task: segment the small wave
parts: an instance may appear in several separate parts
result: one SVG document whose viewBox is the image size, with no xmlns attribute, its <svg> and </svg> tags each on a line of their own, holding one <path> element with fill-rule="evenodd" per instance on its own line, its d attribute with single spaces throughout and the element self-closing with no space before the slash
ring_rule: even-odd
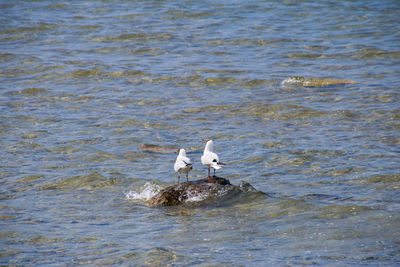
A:
<svg viewBox="0 0 400 267">
<path fill-rule="evenodd" d="M 162 190 L 162 186 L 158 185 L 153 182 L 146 182 L 138 191 L 132 190 L 126 193 L 125 194 L 126 198 L 130 200 L 139 200 L 146 201 L 153 197 L 154 196 L 161 190 Z"/>
</svg>

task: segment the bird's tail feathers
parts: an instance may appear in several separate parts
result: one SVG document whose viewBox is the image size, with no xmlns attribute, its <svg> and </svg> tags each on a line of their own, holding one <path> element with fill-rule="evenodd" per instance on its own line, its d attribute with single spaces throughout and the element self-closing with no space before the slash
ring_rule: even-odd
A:
<svg viewBox="0 0 400 267">
<path fill-rule="evenodd" d="M 182 160 L 185 164 L 187 166 L 191 166 L 192 168 L 192 163 L 191 162 L 187 162 L 183 160 Z"/>
<path fill-rule="evenodd" d="M 222 167 L 217 164 L 214 164 L 210 166 L 215 169 L 219 169 Z"/>
</svg>

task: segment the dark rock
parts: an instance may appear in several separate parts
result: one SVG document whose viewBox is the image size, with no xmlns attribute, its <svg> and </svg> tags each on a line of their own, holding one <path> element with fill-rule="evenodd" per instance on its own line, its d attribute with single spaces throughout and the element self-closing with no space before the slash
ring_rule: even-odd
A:
<svg viewBox="0 0 400 267">
<path fill-rule="evenodd" d="M 220 190 L 227 187 L 233 187 L 227 179 L 219 177 L 213 177 L 210 179 L 204 179 L 176 184 L 168 187 L 162 190 L 157 194 L 150 199 L 147 203 L 151 206 L 173 206 L 178 205 L 183 203 L 190 197 L 194 197 L 199 196 Z"/>
</svg>

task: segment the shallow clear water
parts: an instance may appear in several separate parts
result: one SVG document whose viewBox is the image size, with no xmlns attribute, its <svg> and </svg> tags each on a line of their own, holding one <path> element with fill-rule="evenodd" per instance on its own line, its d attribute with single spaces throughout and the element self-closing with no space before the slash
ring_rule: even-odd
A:
<svg viewBox="0 0 400 267">
<path fill-rule="evenodd" d="M 71 1 L 64 3 L 40 1 L 0 1 L 0 166 L 0 264 L 7 265 L 183 265 L 206 266 L 220 265 L 251 266 L 280 265 L 400 265 L 400 260 L 400 100 L 399 80 L 400 62 L 400 5 L 398 1 L 258 1 L 250 3 L 242 1 Z M 194 163 L 191 179 L 203 178 L 207 171 L 199 162 L 203 147 L 202 138 L 213 137 L 216 151 L 227 165 L 216 173 L 236 184 L 247 182 L 267 194 L 249 193 L 208 202 L 194 201 L 182 206 L 165 208 L 149 208 L 144 202 L 159 189 L 176 182 L 173 166 L 175 154 L 142 153 L 138 148 L 143 143 L 184 147 Z"/>
</svg>

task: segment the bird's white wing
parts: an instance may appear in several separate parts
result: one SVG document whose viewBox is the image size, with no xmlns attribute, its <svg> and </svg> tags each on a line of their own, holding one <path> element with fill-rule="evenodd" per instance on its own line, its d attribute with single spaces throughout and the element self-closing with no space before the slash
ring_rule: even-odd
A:
<svg viewBox="0 0 400 267">
<path fill-rule="evenodd" d="M 219 162 L 219 158 L 217 154 L 209 151 L 207 151 L 202 157 L 202 163 L 205 165 L 209 165 L 214 168 L 216 169 L 220 169 L 221 168 L 218 164 Z"/>
<path fill-rule="evenodd" d="M 175 163 L 174 166 L 175 173 L 176 172 L 180 171 L 178 170 L 185 167 L 187 165 L 179 158 L 178 158 Z"/>
<path fill-rule="evenodd" d="M 187 167 L 187 165 L 191 165 L 191 160 L 189 158 L 185 157 L 178 157 L 174 165 L 174 168 L 175 172 L 178 172 L 180 168 L 181 169 Z"/>
<path fill-rule="evenodd" d="M 181 160 L 187 165 L 191 165 L 192 163 L 190 159 L 191 158 L 185 157 L 181 157 Z"/>
</svg>

